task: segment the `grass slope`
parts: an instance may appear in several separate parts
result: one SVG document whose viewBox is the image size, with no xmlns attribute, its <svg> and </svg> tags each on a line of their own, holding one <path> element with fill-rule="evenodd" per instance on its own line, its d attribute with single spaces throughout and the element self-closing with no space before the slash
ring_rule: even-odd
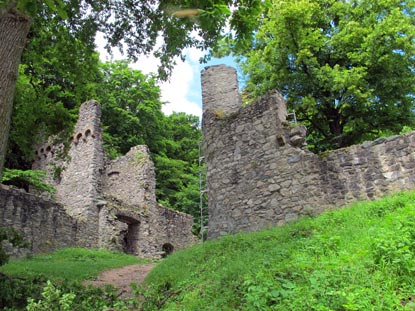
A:
<svg viewBox="0 0 415 311">
<path fill-rule="evenodd" d="M 147 279 L 150 287 L 145 294 L 147 299 L 144 305 L 144 310 L 277 310 L 415 310 L 415 192 L 407 192 L 373 202 L 356 203 L 345 209 L 327 212 L 316 218 L 309 218 L 284 226 L 255 233 L 227 236 L 177 253 L 169 257 L 155 268 Z"/>
<path fill-rule="evenodd" d="M 11 260 L 7 265 L 0 267 L 0 271 L 7 274 L 26 278 L 30 277 L 41 276 L 46 279 L 55 280 L 80 281 L 96 275 L 105 270 L 133 264 L 137 264 L 147 262 L 134 256 L 118 252 L 111 252 L 104 250 L 96 250 L 77 248 L 67 248 L 45 255 L 35 256 L 29 259 L 15 260 Z"/>
</svg>

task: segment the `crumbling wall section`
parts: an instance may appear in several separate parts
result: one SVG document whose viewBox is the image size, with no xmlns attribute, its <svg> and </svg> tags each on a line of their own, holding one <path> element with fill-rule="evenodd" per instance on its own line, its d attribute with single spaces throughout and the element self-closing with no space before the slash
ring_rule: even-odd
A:
<svg viewBox="0 0 415 311">
<path fill-rule="evenodd" d="M 138 224 L 130 224 L 128 230 L 135 230 L 134 245 L 132 248 L 136 255 L 143 257 L 151 257 L 163 253 L 163 245 L 167 243 L 173 245 L 175 249 L 180 249 L 191 245 L 195 243 L 194 237 L 191 231 L 193 223 L 193 218 L 189 215 L 169 210 L 157 204 L 155 190 L 156 191 L 154 162 L 151 159 L 150 152 L 147 146 L 141 145 L 132 148 L 125 156 L 116 159 L 107 164 L 103 186 L 104 195 L 108 203 L 107 206 L 109 212 L 105 219 L 112 219 L 115 217 L 120 222 L 135 218 Z M 117 223 L 112 222 L 112 232 L 118 232 L 115 227 Z M 129 219 L 127 214 L 136 216 Z M 111 209 L 111 206 L 116 207 Z"/>
<path fill-rule="evenodd" d="M 144 209 L 157 206 L 155 191 L 155 176 L 154 165 L 152 161 L 148 147 L 144 145 L 132 147 L 126 155 L 111 161 L 107 164 L 103 181 L 103 192 L 112 196 L 132 206 L 137 206 Z"/>
<path fill-rule="evenodd" d="M 44 253 L 65 247 L 76 246 L 78 225 L 76 220 L 68 215 L 63 206 L 51 200 L 47 200 L 32 194 L 3 185 L 0 185 L 0 222 L 1 226 L 13 228 L 24 235 L 24 239 L 29 243 L 28 251 L 31 253 Z M 21 255 L 21 253 L 15 251 L 14 255 Z"/>
<path fill-rule="evenodd" d="M 221 235 L 241 231 L 252 231 L 297 219 L 301 215 L 312 214 L 343 205 L 354 200 L 377 198 L 387 193 L 415 187 L 415 133 L 385 138 L 318 155 L 311 153 L 307 148 L 305 142 L 306 129 L 302 126 L 294 126 L 286 121 L 287 112 L 284 100 L 277 92 L 270 92 L 251 105 L 238 108 L 231 104 L 231 109 L 222 106 L 239 100 L 239 94 L 236 101 L 224 99 L 222 92 L 217 89 L 227 85 L 236 85 L 236 74 L 227 66 L 214 66 L 206 69 L 202 74 L 204 113 L 203 117 L 204 151 L 207 170 L 208 203 L 209 207 L 209 237 L 214 238 Z M 222 72 L 217 81 L 214 78 L 218 72 Z"/>
<path fill-rule="evenodd" d="M 158 221 L 160 222 L 160 226 L 164 229 L 159 241 L 158 242 L 159 248 L 161 245 L 162 251 L 165 251 L 162 247 L 169 244 L 174 248 L 171 250 L 183 249 L 192 246 L 198 242 L 196 236 L 192 235 L 193 217 L 187 214 L 166 208 L 158 204 Z"/>
</svg>

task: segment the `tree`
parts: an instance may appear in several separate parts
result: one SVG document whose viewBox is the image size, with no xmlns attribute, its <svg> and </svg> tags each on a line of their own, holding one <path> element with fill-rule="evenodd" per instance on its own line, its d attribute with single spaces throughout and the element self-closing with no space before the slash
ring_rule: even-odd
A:
<svg viewBox="0 0 415 311">
<path fill-rule="evenodd" d="M 289 108 L 296 111 L 297 118 L 309 128 L 309 143 L 316 151 L 347 146 L 373 137 L 384 131 L 398 133 L 404 125 L 414 126 L 415 68 L 415 1 L 383 0 L 368 1 L 364 0 L 294 0 L 292 1 L 269 1 L 263 21 L 256 34 L 250 50 L 241 51 L 243 68 L 249 76 L 247 91 L 252 94 L 259 95 L 271 89 L 278 89 L 286 99 Z"/>
<path fill-rule="evenodd" d="M 9 132 L 16 78 L 21 55 L 26 41 L 26 37 L 31 25 L 31 19 L 11 8 L 7 10 L 0 8 L 0 40 L 1 44 L 0 53 L 0 131 L 0 179 L 1 179 L 5 157 Z"/>
<path fill-rule="evenodd" d="M 22 57 L 13 104 L 12 122 L 10 131 L 9 144 L 6 156 L 6 167 L 18 169 L 30 169 L 33 158 L 33 140 L 42 140 L 51 135 L 61 134 L 64 130 L 69 136 L 77 116 L 77 111 L 81 103 L 91 98 L 96 98 L 97 83 L 101 80 L 98 55 L 89 41 L 93 42 L 94 34 L 77 33 L 64 26 L 58 16 L 45 15 L 35 17 L 29 33 L 30 40 L 25 47 Z"/>
<path fill-rule="evenodd" d="M 113 63 L 106 63 L 101 65 L 102 80 L 97 91 L 97 100 L 102 103 L 102 122 L 104 129 L 104 146 L 108 154 L 113 158 L 124 154 L 128 152 L 130 148 L 139 144 L 147 144 L 152 152 L 156 152 L 160 149 L 160 145 L 162 138 L 162 125 L 164 116 L 161 110 L 162 104 L 160 100 L 160 89 L 156 84 L 156 80 L 154 76 L 146 76 L 138 70 L 131 69 L 126 61 L 118 61 Z"/>
<path fill-rule="evenodd" d="M 199 208 L 199 168 L 198 164 L 199 151 L 198 149 L 199 143 L 202 139 L 202 135 L 198 117 L 181 113 L 175 113 L 165 118 L 162 134 L 164 141 L 164 149 L 160 149 L 153 155 L 156 171 L 156 193 L 158 201 L 167 206 L 172 208 L 192 215 L 195 219 L 194 228 L 195 233 L 199 232 L 200 215 Z"/>
</svg>

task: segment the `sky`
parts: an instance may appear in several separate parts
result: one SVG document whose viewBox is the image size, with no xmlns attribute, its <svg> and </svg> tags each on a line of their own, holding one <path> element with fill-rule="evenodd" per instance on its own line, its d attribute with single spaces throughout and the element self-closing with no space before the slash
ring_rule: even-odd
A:
<svg viewBox="0 0 415 311">
<path fill-rule="evenodd" d="M 215 58 L 205 64 L 199 64 L 199 60 L 204 54 L 200 51 L 194 48 L 190 48 L 183 51 L 186 56 L 186 61 L 177 60 L 177 64 L 173 69 L 171 77 L 168 81 L 159 84 L 161 91 L 161 100 L 165 103 L 162 109 L 167 116 L 173 112 L 184 112 L 201 117 L 202 115 L 202 104 L 201 89 L 200 72 L 207 66 L 221 64 L 225 64 L 236 68 L 235 60 L 231 57 L 226 57 L 219 59 Z M 152 73 L 156 73 L 160 61 L 153 56 L 144 56 L 139 58 L 136 63 L 131 64 L 131 67 L 139 70 L 146 74 Z M 100 54 L 101 61 L 108 61 L 112 59 L 106 52 L 104 48 L 105 44 L 102 34 L 98 34 L 96 38 L 97 49 Z M 113 60 L 124 59 L 119 52 L 113 50 Z"/>
</svg>

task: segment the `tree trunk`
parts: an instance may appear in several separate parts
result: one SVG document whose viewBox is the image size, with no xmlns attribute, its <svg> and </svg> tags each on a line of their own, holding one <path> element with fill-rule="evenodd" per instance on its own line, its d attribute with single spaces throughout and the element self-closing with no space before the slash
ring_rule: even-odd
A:
<svg viewBox="0 0 415 311">
<path fill-rule="evenodd" d="M 14 93 L 21 55 L 25 45 L 27 35 L 30 29 L 31 22 L 30 18 L 14 10 L 8 10 L 0 9 L 0 182 L 2 174 L 7 147 L 7 142 L 9 134 Z"/>
</svg>

